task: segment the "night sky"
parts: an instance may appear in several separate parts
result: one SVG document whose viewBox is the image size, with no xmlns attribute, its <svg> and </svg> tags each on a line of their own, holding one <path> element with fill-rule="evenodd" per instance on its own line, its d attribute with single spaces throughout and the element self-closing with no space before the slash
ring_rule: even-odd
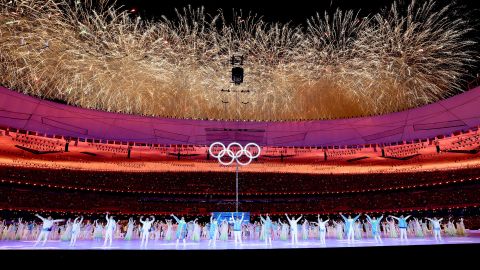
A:
<svg viewBox="0 0 480 270">
<path fill-rule="evenodd" d="M 140 16 L 143 18 L 155 20 L 164 15 L 170 19 L 176 18 L 175 8 L 180 9 L 189 5 L 195 8 L 203 6 L 208 14 L 216 14 L 218 9 L 222 9 L 227 20 L 231 19 L 233 8 L 237 11 L 242 10 L 243 14 L 248 14 L 249 12 L 262 16 L 264 21 L 273 22 L 290 23 L 296 25 L 305 25 L 306 20 L 314 15 L 318 12 L 322 14 L 326 11 L 332 13 L 338 8 L 342 10 L 347 10 L 349 9 L 358 10 L 360 16 L 364 16 L 377 13 L 390 6 L 396 0 L 295 0 L 291 1 L 275 0 L 195 0 L 116 0 L 116 5 L 131 12 L 132 16 Z M 451 12 L 469 20 L 475 30 L 471 35 L 478 42 L 474 49 L 480 53 L 480 1 L 476 0 L 456 0 L 457 8 Z M 469 81 L 478 76 L 480 72 L 480 65 L 478 60 L 470 69 L 464 80 Z M 406 7 L 411 0 L 398 0 L 402 7 Z M 450 0 L 437 0 L 440 6 L 453 2 Z M 417 0 L 420 4 L 424 0 Z M 288 5 L 283 3 L 288 1 Z"/>
<path fill-rule="evenodd" d="M 215 14 L 218 9 L 222 9 L 227 16 L 232 14 L 231 9 L 241 10 L 245 13 L 251 12 L 255 14 L 262 15 L 264 19 L 269 22 L 291 22 L 295 24 L 301 24 L 305 22 L 306 18 L 313 16 L 316 12 L 333 11 L 338 8 L 343 10 L 350 9 L 359 10 L 361 16 L 378 12 L 382 9 L 392 4 L 395 0 L 370 0 L 366 1 L 356 0 L 295 0 L 291 1 L 255 0 L 215 0 L 118 0 L 116 5 L 120 5 L 127 9 L 132 10 L 137 14 L 143 17 L 149 18 L 153 18 L 165 15 L 170 18 L 175 16 L 174 8 L 180 9 L 189 5 L 193 7 L 205 7 L 207 13 Z M 459 0 L 456 2 L 466 10 L 477 10 L 469 15 L 473 19 L 478 17 L 480 5 L 480 1 L 468 0 Z M 439 2 L 449 3 L 452 1 L 440 0 Z M 403 2 L 409 3 L 409 0 L 404 0 Z M 287 5 L 282 2 L 289 2 Z"/>
</svg>

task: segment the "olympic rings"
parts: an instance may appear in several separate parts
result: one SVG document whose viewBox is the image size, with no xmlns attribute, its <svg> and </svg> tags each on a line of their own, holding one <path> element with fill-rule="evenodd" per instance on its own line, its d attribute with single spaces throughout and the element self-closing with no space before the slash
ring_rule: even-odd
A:
<svg viewBox="0 0 480 270">
<path fill-rule="evenodd" d="M 261 149 L 260 146 L 255 143 L 249 143 L 243 147 L 240 143 L 234 142 L 230 143 L 226 148 L 222 142 L 215 142 L 210 145 L 209 150 L 209 154 L 213 157 L 217 159 L 223 165 L 227 166 L 231 165 L 235 161 L 240 165 L 244 166 L 250 164 L 252 160 L 260 156 Z M 216 146 L 221 146 L 222 150 L 221 149 L 216 156 L 213 152 L 213 148 Z M 257 148 L 258 150 L 255 155 L 250 152 L 248 148 L 253 146 Z M 227 162 L 222 161 L 222 158 L 226 155 L 232 159 Z M 245 162 L 241 162 L 240 159 L 244 154 L 249 160 Z M 234 146 L 240 149 L 235 152 L 230 149 Z"/>
</svg>

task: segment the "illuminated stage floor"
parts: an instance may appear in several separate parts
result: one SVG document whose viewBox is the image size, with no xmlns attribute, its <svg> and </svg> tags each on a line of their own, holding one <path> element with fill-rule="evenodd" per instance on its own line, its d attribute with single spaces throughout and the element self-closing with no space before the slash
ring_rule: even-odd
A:
<svg viewBox="0 0 480 270">
<path fill-rule="evenodd" d="M 470 244 L 480 244 L 480 234 L 474 234 L 467 237 L 444 237 L 442 241 L 437 241 L 433 238 L 410 238 L 407 242 L 396 239 L 384 238 L 382 244 L 378 244 L 372 239 L 356 240 L 353 244 L 349 244 L 346 240 L 326 239 L 326 245 L 320 244 L 318 240 L 301 240 L 297 245 L 293 245 L 288 241 L 273 240 L 271 246 L 266 246 L 265 243 L 257 240 L 247 240 L 241 245 L 235 245 L 233 240 L 226 241 L 217 241 L 216 247 L 208 247 L 208 240 L 203 240 L 199 242 L 187 242 L 184 246 L 180 240 L 178 247 L 174 241 L 170 242 L 150 240 L 147 248 L 140 248 L 140 240 L 135 240 L 129 241 L 115 240 L 111 247 L 103 247 L 103 242 L 97 242 L 93 240 L 78 240 L 75 247 L 70 247 L 69 242 L 61 241 L 49 241 L 43 246 L 39 245 L 34 247 L 34 241 L 0 241 L 0 250 L 140 250 L 144 249 L 149 250 L 242 250 L 262 249 L 264 250 L 273 249 L 320 249 L 324 248 L 367 247 L 398 246 L 441 245 Z"/>
</svg>

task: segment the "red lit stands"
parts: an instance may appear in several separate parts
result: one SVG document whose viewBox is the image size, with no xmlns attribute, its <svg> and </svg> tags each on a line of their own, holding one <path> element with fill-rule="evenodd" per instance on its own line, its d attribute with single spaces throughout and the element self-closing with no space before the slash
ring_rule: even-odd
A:
<svg viewBox="0 0 480 270">
<path fill-rule="evenodd" d="M 191 193 L 214 194 L 233 194 L 235 187 L 234 175 L 230 173 L 170 172 L 161 173 L 149 172 L 140 173 L 74 170 L 53 170 L 2 166 L 0 172 L 0 180 L 4 183 L 20 183 L 24 185 L 56 186 L 68 189 L 99 189 L 120 192 L 149 192 L 165 194 Z M 459 170 L 405 173 L 398 173 L 346 174 L 324 175 L 279 173 L 241 173 L 239 191 L 245 194 L 252 194 L 256 193 L 269 194 L 295 193 L 306 194 L 354 193 L 383 190 L 402 189 L 413 189 L 421 187 L 466 182 L 479 182 L 480 177 L 479 168 L 468 168 Z"/>
<path fill-rule="evenodd" d="M 188 212 L 192 214 L 208 213 L 212 211 L 231 211 L 235 209 L 234 196 L 219 195 L 215 196 L 195 195 L 158 195 L 145 193 L 143 194 L 102 192 L 67 190 L 10 184 L 0 186 L 0 209 L 23 210 L 87 212 L 91 213 L 109 211 L 113 212 L 165 214 L 171 212 Z M 294 194 L 274 196 L 266 196 L 250 195 L 242 196 L 240 208 L 251 212 L 270 213 L 300 212 L 307 213 L 368 212 L 405 211 L 474 207 L 478 207 L 480 203 L 479 191 L 480 184 L 471 184 L 438 186 L 414 190 L 399 190 L 379 192 L 347 194 L 309 195 L 302 195 Z"/>
<path fill-rule="evenodd" d="M 136 159 L 128 160 L 125 153 L 126 144 L 92 142 L 71 142 L 69 152 L 62 152 L 65 140 L 42 137 L 3 131 L 1 135 L 0 156 L 0 206 L 4 209 L 43 209 L 71 211 L 112 211 L 116 209 L 138 213 L 176 212 L 181 211 L 193 212 L 218 210 L 225 211 L 234 209 L 234 196 L 235 184 L 233 171 L 216 172 L 210 170 L 218 165 L 214 159 L 206 160 L 206 146 L 152 146 L 138 144 L 132 148 Z M 265 153 L 273 157 L 279 154 L 294 154 L 295 158 L 288 159 L 284 162 L 263 156 L 250 167 L 275 169 L 277 172 L 248 172 L 244 168 L 240 175 L 240 188 L 242 207 L 250 211 L 269 212 L 295 212 L 378 211 L 408 210 L 412 209 L 461 207 L 480 205 L 478 193 L 480 189 L 480 160 L 479 155 L 451 153 L 446 150 L 471 149 L 477 147 L 479 137 L 477 131 L 439 139 L 442 152 L 436 153 L 434 144 L 426 142 L 385 146 L 386 155 L 399 158 L 418 153 L 422 155 L 412 160 L 392 160 L 380 158 L 379 148 L 369 146 L 354 148 L 325 149 L 330 160 L 323 161 L 323 148 L 277 148 Z M 286 173 L 281 171 L 299 165 L 308 164 L 316 174 L 298 173 Z M 60 151 L 54 154 L 37 155 L 17 149 L 14 144 L 42 152 Z M 200 155 L 187 160 L 177 161 L 176 152 Z M 153 171 L 156 165 L 165 165 L 180 171 Z M 346 162 L 350 159 L 368 155 L 368 160 L 354 164 Z M 353 168 L 368 168 L 368 173 L 357 173 Z M 81 154 L 81 150 L 100 154 L 95 156 Z M 442 170 L 431 170 L 438 167 L 443 161 Z M 106 170 L 101 166 L 110 165 Z"/>
</svg>

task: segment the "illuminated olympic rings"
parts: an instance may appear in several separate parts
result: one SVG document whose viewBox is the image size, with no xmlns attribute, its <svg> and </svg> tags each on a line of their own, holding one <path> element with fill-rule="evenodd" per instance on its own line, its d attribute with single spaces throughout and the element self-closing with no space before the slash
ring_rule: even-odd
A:
<svg viewBox="0 0 480 270">
<path fill-rule="evenodd" d="M 261 149 L 260 146 L 255 143 L 249 143 L 242 147 L 242 145 L 236 142 L 231 142 L 226 148 L 223 143 L 219 142 L 215 142 L 210 145 L 209 150 L 209 154 L 213 157 L 217 159 L 223 165 L 227 166 L 231 164 L 236 161 L 240 165 L 244 166 L 250 164 L 252 160 L 260 156 Z M 248 149 L 250 146 L 256 147 L 258 150 L 255 155 L 251 153 Z M 219 151 L 217 155 L 213 154 L 213 149 L 215 146 L 219 146 L 223 149 Z M 249 160 L 245 162 L 240 161 L 240 159 L 244 154 Z M 227 162 L 222 161 L 222 158 L 226 156 L 231 160 Z M 239 149 L 235 153 L 231 148 L 234 146 Z"/>
</svg>

